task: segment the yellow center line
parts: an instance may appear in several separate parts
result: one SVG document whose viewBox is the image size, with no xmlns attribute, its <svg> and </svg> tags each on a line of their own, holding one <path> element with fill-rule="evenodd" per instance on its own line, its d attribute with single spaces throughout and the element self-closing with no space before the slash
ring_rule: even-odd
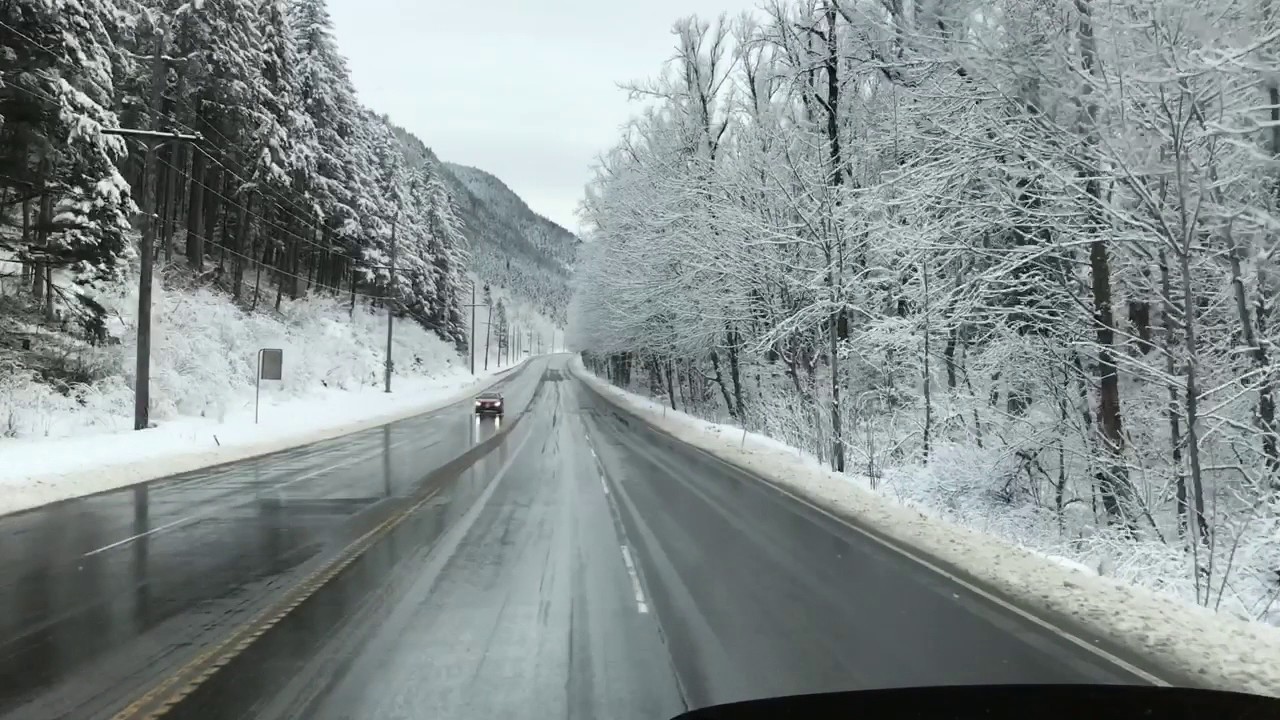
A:
<svg viewBox="0 0 1280 720">
<path fill-rule="evenodd" d="M 258 638 L 358 558 L 380 538 L 439 494 L 442 488 L 436 488 L 411 506 L 394 514 L 347 546 L 293 587 L 278 601 L 241 625 L 224 640 L 189 661 L 150 690 L 113 716 L 113 720 L 155 720 L 196 689 L 215 672 L 243 652 Z"/>
</svg>

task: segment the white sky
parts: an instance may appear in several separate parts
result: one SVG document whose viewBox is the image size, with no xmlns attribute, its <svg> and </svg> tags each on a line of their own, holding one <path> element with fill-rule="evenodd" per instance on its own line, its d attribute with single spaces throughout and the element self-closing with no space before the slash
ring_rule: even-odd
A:
<svg viewBox="0 0 1280 720">
<path fill-rule="evenodd" d="M 675 50 L 670 28 L 678 18 L 693 14 L 712 19 L 723 10 L 733 15 L 756 6 L 753 0 L 329 0 L 338 43 L 349 62 L 361 101 L 417 135 L 443 159 L 484 169 L 501 179 L 537 212 L 577 232 L 575 212 L 596 155 L 612 146 L 633 110 L 617 83 L 656 76 Z"/>
</svg>

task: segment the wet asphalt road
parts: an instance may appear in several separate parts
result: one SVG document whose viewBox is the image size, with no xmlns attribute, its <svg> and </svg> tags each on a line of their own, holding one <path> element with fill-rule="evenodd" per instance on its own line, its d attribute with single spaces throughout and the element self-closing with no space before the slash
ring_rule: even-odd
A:
<svg viewBox="0 0 1280 720">
<path fill-rule="evenodd" d="M 376 516 L 381 506 L 417 487 L 428 473 L 495 433 L 494 421 L 475 422 L 469 401 L 353 435 L 234 464 L 192 472 L 139 486 L 79 499 L 0 518 L 0 717 L 91 717 L 108 715 L 144 686 L 165 675 L 274 598 L 313 565 L 347 544 L 363 518 Z M 531 399 L 546 360 L 536 359 L 497 382 L 515 411 Z"/>
<path fill-rule="evenodd" d="M 106 716 L 295 581 L 310 565 L 366 529 L 385 500 L 433 483 L 430 500 L 181 702 L 171 716 L 201 718 L 666 718 L 688 707 L 792 693 L 877 687 L 997 682 L 1137 682 L 1125 671 L 696 450 L 657 433 L 600 399 L 566 370 L 567 355 L 535 360 L 503 388 L 517 417 L 474 464 L 439 477 L 429 472 L 498 429 L 457 407 L 312 448 L 151 486 L 146 523 L 134 526 L 132 490 L 0 520 L 0 612 L 0 709 L 15 717 Z M 85 553 L 192 514 L 199 518 L 86 557 Z"/>
</svg>

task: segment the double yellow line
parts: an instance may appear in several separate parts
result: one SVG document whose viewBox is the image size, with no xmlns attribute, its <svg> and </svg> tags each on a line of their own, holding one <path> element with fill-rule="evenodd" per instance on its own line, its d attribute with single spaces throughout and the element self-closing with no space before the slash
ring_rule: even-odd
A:
<svg viewBox="0 0 1280 720">
<path fill-rule="evenodd" d="M 235 629 L 228 637 L 189 661 L 113 716 L 113 720 L 154 720 L 164 715 L 238 655 L 357 559 L 379 540 L 441 492 L 442 487 L 436 487 L 408 507 L 396 512 L 347 546 L 291 588 L 278 600 Z M 435 472 L 464 471 L 510 435 L 534 405 L 545 380 L 542 376 L 535 387 L 534 392 L 524 410 L 501 430 Z"/>
<path fill-rule="evenodd" d="M 216 672 L 245 650 L 255 641 L 311 596 L 321 587 L 334 578 L 389 532 L 439 494 L 442 489 L 436 488 L 410 506 L 395 513 L 354 541 L 337 554 L 323 563 L 278 600 L 239 627 L 225 639 L 194 658 L 113 716 L 113 720 L 152 720 L 160 717 L 193 692 Z"/>
</svg>

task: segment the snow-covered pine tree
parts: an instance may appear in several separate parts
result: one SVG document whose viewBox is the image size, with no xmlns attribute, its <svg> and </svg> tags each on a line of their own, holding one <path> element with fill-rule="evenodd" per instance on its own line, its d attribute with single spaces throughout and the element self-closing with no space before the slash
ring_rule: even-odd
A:
<svg viewBox="0 0 1280 720">
<path fill-rule="evenodd" d="M 130 257 L 127 240 L 129 214 L 134 210 L 130 190 L 115 165 L 126 152 L 123 140 L 100 133 L 101 128 L 118 126 L 113 99 L 115 70 L 127 63 L 115 43 L 118 12 L 112 0 L 86 0 L 74 3 L 35 0 L 7 4 L 0 12 L 0 190 L 5 218 L 21 218 L 13 249 L 22 261 L 34 296 L 52 313 L 54 267 L 69 269 L 78 281 L 118 278 Z"/>
</svg>

